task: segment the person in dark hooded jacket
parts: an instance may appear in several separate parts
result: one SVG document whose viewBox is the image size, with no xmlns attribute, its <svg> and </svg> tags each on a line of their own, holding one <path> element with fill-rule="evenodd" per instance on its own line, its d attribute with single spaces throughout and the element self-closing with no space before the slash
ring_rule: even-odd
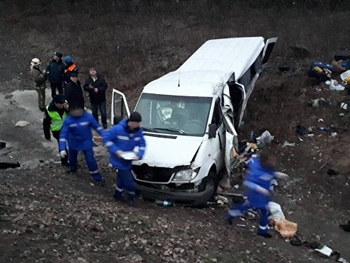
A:
<svg viewBox="0 0 350 263">
<path fill-rule="evenodd" d="M 226 215 L 226 219 L 230 225 L 234 218 L 242 215 L 249 209 L 253 208 L 259 211 L 260 220 L 257 234 L 266 238 L 270 238 L 271 236 L 268 232 L 268 218 L 269 212 L 267 209 L 268 202 L 270 201 L 272 180 L 279 178 L 287 178 L 289 175 L 279 172 L 275 172 L 274 166 L 275 162 L 275 157 L 272 155 L 265 152 L 262 152 L 259 157 L 255 157 L 251 158 L 248 164 L 248 172 L 243 183 L 246 188 L 244 195 L 248 198 L 244 203 L 235 205 Z"/>
<path fill-rule="evenodd" d="M 46 71 L 47 77 L 50 83 L 51 89 L 51 93 L 52 99 L 57 93 L 59 94 L 63 94 L 63 90 L 64 72 L 65 65 L 62 60 L 62 54 L 58 52 L 55 52 L 52 59 L 46 69 Z"/>
<path fill-rule="evenodd" d="M 46 140 L 51 140 L 51 133 L 53 134 L 52 135 L 57 141 L 59 144 L 59 137 L 63 122 L 63 120 L 67 117 L 67 113 L 68 105 L 63 95 L 56 95 L 50 104 L 46 106 L 44 114 L 43 125 L 44 135 Z M 68 158 L 67 156 L 63 158 L 61 158 L 61 164 L 67 166 L 68 164 Z"/>
<path fill-rule="evenodd" d="M 70 75 L 70 79 L 68 84 L 65 87 L 65 97 L 69 105 L 69 107 L 78 108 L 76 107 L 84 109 L 85 100 L 84 99 L 83 92 L 82 90 L 80 81 L 78 79 L 78 73 L 74 72 L 73 71 Z"/>
<path fill-rule="evenodd" d="M 89 77 L 85 82 L 84 87 L 83 85 L 84 90 L 88 92 L 89 94 L 91 106 L 92 114 L 97 121 L 98 121 L 98 110 L 100 110 L 101 114 L 101 121 L 104 129 L 108 128 L 107 127 L 107 123 L 106 102 L 106 90 L 108 86 L 104 78 L 99 74 L 97 72 L 95 68 L 90 68 L 89 73 Z"/>
</svg>

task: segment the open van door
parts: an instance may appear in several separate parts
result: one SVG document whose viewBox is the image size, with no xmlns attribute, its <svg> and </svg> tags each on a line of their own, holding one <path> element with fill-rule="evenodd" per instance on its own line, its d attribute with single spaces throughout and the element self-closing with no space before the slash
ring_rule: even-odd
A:
<svg viewBox="0 0 350 263">
<path fill-rule="evenodd" d="M 240 127 L 243 117 L 245 109 L 247 104 L 247 100 L 245 88 L 243 85 L 236 82 L 230 82 L 225 85 L 223 93 L 224 95 L 224 102 L 227 108 L 228 104 L 229 104 L 233 115 L 233 119 L 232 122 L 235 128 L 236 128 Z"/>
<path fill-rule="evenodd" d="M 266 63 L 269 59 L 276 42 L 278 38 L 276 37 L 268 39 L 267 40 L 263 51 L 262 64 L 262 65 Z"/>
<path fill-rule="evenodd" d="M 224 156 L 226 170 L 229 177 L 233 168 L 234 156 L 238 149 L 238 140 L 237 133 L 234 126 L 234 111 L 230 95 L 229 96 L 228 85 L 225 85 L 222 100 L 222 106 L 221 104 L 223 118 L 223 122 L 225 127 L 225 158 Z"/>
<path fill-rule="evenodd" d="M 112 93 L 111 112 L 111 121 L 112 125 L 114 125 L 124 118 L 125 118 L 129 117 L 130 113 L 129 107 L 125 96 L 123 93 L 117 90 L 113 89 Z"/>
<path fill-rule="evenodd" d="M 236 131 L 230 119 L 229 115 L 225 114 L 224 113 L 223 117 L 225 128 L 226 128 L 225 133 L 225 165 L 227 174 L 230 178 L 232 168 L 234 168 L 234 163 L 236 159 L 235 157 L 237 157 L 238 139 Z"/>
</svg>

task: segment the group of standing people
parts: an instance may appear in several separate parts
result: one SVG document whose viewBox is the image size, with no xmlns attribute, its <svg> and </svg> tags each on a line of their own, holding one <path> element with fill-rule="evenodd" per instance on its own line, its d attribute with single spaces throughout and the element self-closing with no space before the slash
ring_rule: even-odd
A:
<svg viewBox="0 0 350 263">
<path fill-rule="evenodd" d="M 83 93 L 83 88 L 89 95 L 92 113 L 97 122 L 99 119 L 99 111 L 101 114 L 101 121 L 104 129 L 107 128 L 106 94 L 108 86 L 102 75 L 97 72 L 96 68 L 93 67 L 89 69 L 89 74 L 82 89 L 81 83 L 78 78 L 78 69 L 71 56 L 66 56 L 62 59 L 63 55 L 59 52 L 55 52 L 46 69 L 42 69 L 42 64 L 41 60 L 37 58 L 33 58 L 30 64 L 30 73 L 33 77 L 34 83 L 34 90 L 36 90 L 38 94 L 38 108 L 45 113 L 46 109 L 46 98 L 45 93 L 46 87 L 46 81 L 50 82 L 52 100 L 57 95 L 64 95 L 67 103 L 73 107 L 79 106 L 77 107 L 85 108 L 85 101 Z"/>
<path fill-rule="evenodd" d="M 78 152 L 83 152 L 94 185 L 104 186 L 105 178 L 100 174 L 93 150 L 93 137 L 92 130 L 96 131 L 102 139 L 110 154 L 110 163 L 117 173 L 116 189 L 113 197 L 118 201 L 127 201 L 130 205 L 135 206 L 135 193 L 134 178 L 131 172 L 132 161 L 142 159 L 146 145 L 140 125 L 142 118 L 140 113 L 134 112 L 127 118 L 107 130 L 106 102 L 106 92 L 108 85 L 102 76 L 98 74 L 95 68 L 89 68 L 89 76 L 82 87 L 78 77 L 78 70 L 71 57 L 67 56 L 62 61 L 62 54 L 56 51 L 46 70 L 40 69 L 41 61 L 36 58 L 31 61 L 31 73 L 34 78 L 35 89 L 38 93 L 38 105 L 40 110 L 44 111 L 43 127 L 45 139 L 51 140 L 51 134 L 57 141 L 62 165 L 69 167 L 68 174 L 75 174 L 78 169 Z M 50 81 L 52 101 L 45 106 L 45 98 L 46 80 Z M 85 110 L 85 103 L 83 93 L 83 89 L 88 92 L 90 98 L 92 114 Z M 98 121 L 98 111 L 100 110 L 102 126 Z M 132 157 L 124 153 L 133 153 Z M 123 194 L 126 190 L 126 198 Z"/>
</svg>

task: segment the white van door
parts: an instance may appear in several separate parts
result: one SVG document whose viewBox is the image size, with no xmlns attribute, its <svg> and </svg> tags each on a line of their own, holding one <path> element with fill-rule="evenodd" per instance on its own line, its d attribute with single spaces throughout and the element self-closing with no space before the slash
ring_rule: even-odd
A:
<svg viewBox="0 0 350 263">
<path fill-rule="evenodd" d="M 229 115 L 225 114 L 223 116 L 224 124 L 226 129 L 225 134 L 225 165 L 228 177 L 229 176 L 230 176 L 233 166 L 235 160 L 236 160 L 238 148 L 238 139 L 236 131 L 231 121 L 231 119 Z"/>
<path fill-rule="evenodd" d="M 115 89 L 113 89 L 112 93 L 111 112 L 111 121 L 112 125 L 114 125 L 124 118 L 128 118 L 130 114 L 130 112 L 128 104 L 125 95 L 121 92 Z"/>
<path fill-rule="evenodd" d="M 231 82 L 233 83 L 229 83 L 224 87 L 223 94 L 224 106 L 230 108 L 233 119 L 232 120 L 233 125 L 237 128 L 240 127 L 243 117 L 247 102 L 247 98 L 245 89 L 243 85 L 236 82 Z"/>
<path fill-rule="evenodd" d="M 266 63 L 269 59 L 273 49 L 276 43 L 278 38 L 276 37 L 268 39 L 267 38 L 263 52 L 262 65 Z"/>
<path fill-rule="evenodd" d="M 228 176 L 230 176 L 233 164 L 234 158 L 237 152 L 238 148 L 238 140 L 237 133 L 234 126 L 234 110 L 231 99 L 228 85 L 225 85 L 223 94 L 222 103 L 222 108 L 223 120 L 225 128 L 225 155 L 224 159 L 225 161 L 225 165 Z"/>
</svg>

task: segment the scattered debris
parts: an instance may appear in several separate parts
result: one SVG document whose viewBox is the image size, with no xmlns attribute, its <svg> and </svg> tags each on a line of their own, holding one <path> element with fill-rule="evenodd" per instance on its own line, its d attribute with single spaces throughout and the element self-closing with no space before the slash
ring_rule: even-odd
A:
<svg viewBox="0 0 350 263">
<path fill-rule="evenodd" d="M 296 133 L 301 136 L 308 134 L 307 128 L 298 124 L 296 127 Z"/>
<path fill-rule="evenodd" d="M 265 131 L 258 137 L 256 139 L 259 145 L 259 143 L 267 144 L 274 140 L 274 136 L 271 135 L 269 131 L 265 130 L 267 131 Z"/>
<path fill-rule="evenodd" d="M 18 162 L 14 163 L 4 162 L 0 162 L 0 169 L 2 169 L 15 168 L 20 167 L 20 163 Z"/>
<path fill-rule="evenodd" d="M 350 232 L 350 221 L 348 221 L 348 224 L 345 224 L 339 225 L 339 228 L 347 232 Z"/>
<path fill-rule="evenodd" d="M 315 249 L 315 251 L 317 251 L 324 255 L 329 256 L 327 257 L 331 256 L 331 255 L 333 251 L 332 249 L 325 245 L 320 249 Z"/>
<path fill-rule="evenodd" d="M 275 229 L 276 230 L 280 233 L 282 237 L 287 238 L 293 237 L 297 231 L 297 224 L 293 222 L 289 221 L 285 219 L 279 219 L 281 220 L 276 220 L 272 221 Z"/>
<path fill-rule="evenodd" d="M 17 127 L 24 127 L 30 124 L 28 121 L 19 121 L 14 125 Z"/>
<path fill-rule="evenodd" d="M 269 219 L 272 220 L 272 219 L 276 220 L 285 219 L 284 213 L 282 211 L 281 207 L 278 203 L 270 201 L 267 206 L 269 210 L 271 215 L 270 215 Z"/>
<path fill-rule="evenodd" d="M 344 102 L 341 102 L 340 107 L 344 110 L 348 110 L 348 104 Z"/>
<path fill-rule="evenodd" d="M 346 71 L 341 74 L 340 75 L 341 80 L 346 83 L 349 83 L 350 81 L 350 70 L 348 70 Z"/>
<path fill-rule="evenodd" d="M 332 169 L 328 169 L 327 174 L 330 176 L 334 176 L 339 174 L 339 172 Z"/>
<path fill-rule="evenodd" d="M 308 101 L 307 104 L 309 106 L 314 107 L 318 107 L 327 106 L 331 105 L 331 104 L 330 100 L 327 100 L 323 98 L 319 98 L 317 99 L 313 99 Z"/>
<path fill-rule="evenodd" d="M 6 146 L 6 142 L 2 141 L 0 141 L 0 149 L 7 147 Z"/>
<path fill-rule="evenodd" d="M 217 204 L 221 205 L 228 204 L 229 202 L 228 198 L 225 197 L 221 195 L 215 195 L 214 198 L 217 202 Z"/>
<path fill-rule="evenodd" d="M 285 141 L 282 146 L 282 147 L 291 146 L 291 147 L 295 146 L 295 143 L 290 143 L 287 141 Z"/>
<path fill-rule="evenodd" d="M 330 86 L 330 90 L 332 90 L 341 91 L 345 89 L 345 87 L 338 83 L 336 80 L 332 79 L 330 81 L 329 88 Z"/>
</svg>

